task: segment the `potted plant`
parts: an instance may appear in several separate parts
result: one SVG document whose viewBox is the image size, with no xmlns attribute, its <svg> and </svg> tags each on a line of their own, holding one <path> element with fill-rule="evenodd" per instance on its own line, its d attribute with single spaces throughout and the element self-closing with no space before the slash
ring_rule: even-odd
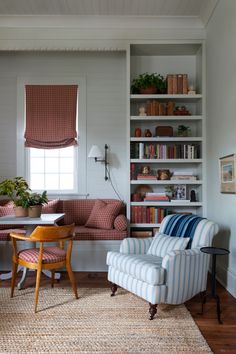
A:
<svg viewBox="0 0 236 354">
<path fill-rule="evenodd" d="M 0 195 L 4 195 L 9 197 L 10 200 L 12 200 L 15 206 L 14 210 L 15 212 L 15 216 L 20 217 L 29 215 L 28 214 L 28 198 L 30 189 L 28 184 L 26 180 L 22 177 L 15 177 L 12 179 L 7 179 L 1 182 L 0 185 Z"/>
<path fill-rule="evenodd" d="M 178 128 L 178 136 L 183 136 L 181 137 L 186 136 L 184 137 L 189 136 L 190 132 L 190 128 L 187 126 L 183 125 L 179 125 Z"/>
<path fill-rule="evenodd" d="M 134 94 L 155 94 L 157 93 L 162 94 L 166 93 L 167 86 L 166 81 L 166 80 L 162 75 L 155 73 L 150 74 L 146 73 L 142 74 L 141 74 L 135 79 L 133 79 L 131 87 L 131 93 Z"/>
<path fill-rule="evenodd" d="M 38 193 L 31 193 L 29 194 L 27 202 L 28 206 L 28 211 L 29 217 L 35 218 L 41 216 L 42 209 L 42 205 L 45 204 L 49 203 L 48 202 L 47 192 L 45 190 L 42 194 Z"/>
</svg>

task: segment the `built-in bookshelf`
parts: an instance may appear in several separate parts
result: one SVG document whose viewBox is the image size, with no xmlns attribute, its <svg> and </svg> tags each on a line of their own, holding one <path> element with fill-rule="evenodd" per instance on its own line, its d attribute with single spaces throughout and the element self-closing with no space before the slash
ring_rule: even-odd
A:
<svg viewBox="0 0 236 354">
<path fill-rule="evenodd" d="M 128 119 L 129 159 L 129 190 L 128 215 L 131 231 L 141 231 L 148 230 L 150 236 L 150 230 L 158 228 L 164 216 L 174 212 L 204 215 L 205 211 L 205 98 L 204 43 L 196 41 L 197 42 L 150 43 L 130 44 L 129 87 L 130 88 L 133 79 L 144 73 L 159 73 L 170 80 L 178 74 L 185 80 L 183 94 L 132 94 L 129 89 L 129 113 Z M 168 179 L 160 178 L 160 174 L 163 170 L 168 172 Z M 171 132 L 159 136 L 157 132 L 164 130 Z M 186 134 L 179 134 L 183 126 L 187 130 Z M 172 86 L 166 92 L 172 92 Z M 168 196 L 168 200 L 165 200 L 164 194 Z M 150 197 L 145 197 L 148 192 Z M 186 84 L 188 92 L 186 95 Z M 147 170 L 146 174 L 141 172 Z"/>
</svg>

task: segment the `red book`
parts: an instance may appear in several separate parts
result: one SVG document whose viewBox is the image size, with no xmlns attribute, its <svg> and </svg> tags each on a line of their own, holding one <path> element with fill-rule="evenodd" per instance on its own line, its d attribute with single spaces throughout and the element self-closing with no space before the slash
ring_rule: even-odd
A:
<svg viewBox="0 0 236 354">
<path fill-rule="evenodd" d="M 177 77 L 177 93 L 179 94 L 183 94 L 183 76 L 182 74 L 178 74 Z"/>
<path fill-rule="evenodd" d="M 188 94 L 188 75 L 187 74 L 183 74 L 183 94 Z"/>
<path fill-rule="evenodd" d="M 177 92 L 177 76 L 175 73 L 173 76 L 173 94 L 177 94 L 178 90 Z"/>
<path fill-rule="evenodd" d="M 167 76 L 167 94 L 173 94 L 173 75 L 169 74 Z"/>
</svg>

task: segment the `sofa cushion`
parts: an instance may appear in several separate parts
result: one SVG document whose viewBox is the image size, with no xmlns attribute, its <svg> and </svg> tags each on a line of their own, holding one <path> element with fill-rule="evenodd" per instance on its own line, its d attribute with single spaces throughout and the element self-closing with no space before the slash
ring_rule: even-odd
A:
<svg viewBox="0 0 236 354">
<path fill-rule="evenodd" d="M 104 229 L 88 228 L 84 226 L 75 226 L 74 230 L 75 234 L 74 240 L 122 240 L 127 237 L 127 231 L 118 231 L 114 229 L 108 230 Z"/>
<path fill-rule="evenodd" d="M 126 216 L 121 214 L 117 216 L 114 221 L 114 228 L 119 231 L 123 231 L 127 230 L 128 225 L 127 218 L 125 217 Z"/>
<path fill-rule="evenodd" d="M 12 232 L 24 234 L 26 233 L 26 230 L 22 228 L 21 229 L 14 227 L 16 228 L 7 228 L 9 229 L 0 230 L 0 241 L 9 241 L 10 239 L 10 233 Z M 12 225 L 7 225 L 8 227 Z"/>
<path fill-rule="evenodd" d="M 147 254 L 148 254 L 160 257 L 164 257 L 167 253 L 172 251 L 175 250 L 183 250 L 186 248 L 189 241 L 189 238 L 177 237 L 172 237 L 161 233 L 157 233 L 155 237 L 154 237 L 150 246 L 147 252 Z"/>
<path fill-rule="evenodd" d="M 97 199 L 95 203 L 91 213 L 88 220 L 85 225 L 87 227 L 102 229 L 113 229 L 114 221 L 118 214 L 119 214 L 122 204 L 121 202 L 117 201 L 117 203 L 108 203 L 102 200 Z"/>
<path fill-rule="evenodd" d="M 59 199 L 55 199 L 57 200 L 52 200 L 42 206 L 42 213 L 45 214 L 55 213 L 57 212 L 57 208 L 59 201 Z"/>
<path fill-rule="evenodd" d="M 162 262 L 162 258 L 157 256 L 149 255 L 122 254 L 118 252 L 108 252 L 107 257 L 107 264 L 124 273 L 128 274 L 137 279 L 145 282 L 152 285 L 164 284 L 164 280 L 165 270 L 161 266 Z"/>
<path fill-rule="evenodd" d="M 14 203 L 10 201 L 7 202 L 7 203 L 1 206 L 0 207 L 0 217 L 4 216 L 13 215 L 14 215 Z M 23 228 L 23 225 L 7 224 L 1 224 L 0 226 L 0 230 L 12 229 L 19 228 Z"/>
</svg>

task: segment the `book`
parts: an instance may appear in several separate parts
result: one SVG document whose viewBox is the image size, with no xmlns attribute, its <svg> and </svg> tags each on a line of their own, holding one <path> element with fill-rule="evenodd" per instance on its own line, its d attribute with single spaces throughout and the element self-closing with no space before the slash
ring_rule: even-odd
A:
<svg viewBox="0 0 236 354">
<path fill-rule="evenodd" d="M 152 237 L 153 235 L 153 234 L 152 230 L 132 230 L 131 233 L 131 237 Z"/>
<path fill-rule="evenodd" d="M 188 94 L 188 75 L 187 74 L 183 74 L 183 94 Z"/>
<path fill-rule="evenodd" d="M 178 74 L 177 77 L 177 93 L 179 94 L 183 94 L 183 76 L 182 74 Z"/>
<path fill-rule="evenodd" d="M 167 77 L 167 94 L 173 94 L 173 76 L 172 74 L 168 74 Z"/>
<path fill-rule="evenodd" d="M 173 94 L 177 94 L 178 93 L 177 86 L 177 75 L 175 74 L 173 74 L 172 78 L 173 76 Z"/>
<path fill-rule="evenodd" d="M 170 202 L 173 203 L 186 203 L 190 202 L 190 199 L 171 199 Z"/>
</svg>

